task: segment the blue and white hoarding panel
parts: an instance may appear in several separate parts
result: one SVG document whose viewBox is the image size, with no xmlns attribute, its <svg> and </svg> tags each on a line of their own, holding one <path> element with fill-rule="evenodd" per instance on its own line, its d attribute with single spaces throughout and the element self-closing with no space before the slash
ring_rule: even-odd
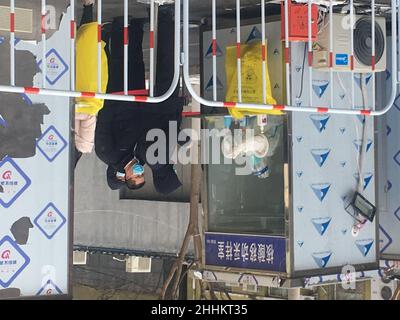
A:
<svg viewBox="0 0 400 320">
<path fill-rule="evenodd" d="M 286 272 L 286 254 L 285 237 L 258 236 L 235 234 L 209 233 L 205 233 L 205 259 L 206 265 L 247 269 L 261 270 L 279 272 Z"/>
<path fill-rule="evenodd" d="M 71 205 L 70 200 L 70 163 L 69 154 L 71 130 L 71 100 L 65 97 L 34 95 L 20 95 L 3 94 L 0 110 L 0 292 L 4 289 L 14 289 L 3 292 L 2 297 L 11 298 L 33 297 L 37 295 L 54 295 L 69 294 L 69 275 L 71 238 L 69 233 Z M 42 64 L 42 42 L 20 40 L 16 44 L 16 54 L 27 57 L 25 65 L 16 64 L 16 77 L 25 80 L 27 86 L 42 87 L 42 76 L 36 65 L 47 68 L 47 88 L 57 90 L 70 90 L 70 76 L 69 72 L 70 50 L 69 35 L 70 31 L 69 10 L 56 4 L 57 16 L 61 17 L 58 28 L 47 38 L 46 45 L 49 51 L 47 63 Z M 0 40 L 0 51 L 9 53 Z M 0 75 L 0 82 L 5 84 L 4 77 Z M 12 291 L 13 297 L 4 295 Z"/>
<path fill-rule="evenodd" d="M 297 272 L 333 268 L 340 268 L 348 264 L 352 265 L 377 263 L 377 221 L 366 223 L 357 237 L 353 237 L 351 232 L 354 220 L 344 209 L 351 200 L 356 190 L 371 202 L 375 204 L 375 159 L 374 126 L 373 119 L 369 119 L 339 115 L 292 113 L 292 168 L 293 234 L 293 271 Z M 330 91 L 334 88 L 334 100 L 336 108 L 347 108 L 350 104 L 352 80 L 355 84 L 355 105 L 371 107 L 372 95 L 372 83 L 368 76 L 362 78 L 367 94 L 363 98 L 359 77 L 352 79 L 350 73 L 342 73 L 331 82 L 329 73 L 314 71 L 311 91 L 310 88 L 308 68 L 303 69 L 304 44 L 292 44 L 292 96 L 300 105 L 309 106 L 309 94 L 313 94 L 313 103 L 317 106 L 330 106 Z M 346 63 L 346 57 L 338 57 L 342 63 Z M 359 160 L 362 150 L 362 161 Z"/>
<path fill-rule="evenodd" d="M 381 139 L 387 143 L 382 144 L 381 151 L 379 155 L 382 171 L 376 176 L 379 181 L 379 203 L 380 243 L 380 253 L 386 256 L 400 259 L 400 188 L 400 93 L 398 92 L 393 108 L 383 117 L 382 126 L 378 131 Z M 391 75 L 388 71 L 386 74 L 380 76 L 385 78 L 387 85 L 384 87 L 387 89 L 386 96 L 391 95 Z M 389 59 L 387 68 L 390 70 L 391 59 Z M 392 42 L 388 39 L 388 46 Z"/>
</svg>

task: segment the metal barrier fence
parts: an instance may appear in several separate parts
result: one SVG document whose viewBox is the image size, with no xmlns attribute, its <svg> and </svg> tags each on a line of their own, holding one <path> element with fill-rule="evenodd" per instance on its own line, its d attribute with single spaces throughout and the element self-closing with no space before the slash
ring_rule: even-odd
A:
<svg viewBox="0 0 400 320">
<path fill-rule="evenodd" d="M 71 90 L 54 90 L 46 88 L 46 68 L 42 68 L 42 88 L 32 87 L 19 87 L 15 85 L 15 0 L 10 0 L 10 85 L 0 85 L 0 92 L 20 93 L 77 98 L 81 97 L 121 101 L 137 101 L 151 103 L 159 103 L 168 99 L 174 92 L 180 80 L 180 49 L 181 45 L 180 38 L 181 34 L 180 27 L 180 19 L 175 19 L 175 38 L 174 77 L 171 85 L 168 91 L 163 95 L 159 97 L 154 97 L 155 55 L 154 46 L 155 8 L 155 0 L 150 0 L 150 67 L 149 96 L 135 95 L 131 95 L 128 89 L 128 61 L 129 63 L 128 48 L 129 43 L 128 34 L 128 0 L 123 0 L 124 4 L 124 92 L 121 94 L 105 94 L 101 93 L 101 63 L 98 63 L 98 71 L 97 82 L 98 92 L 81 92 L 75 91 L 75 38 L 76 34 L 75 9 L 75 0 L 70 1 L 71 10 L 70 23 L 71 85 Z M 42 45 L 42 61 L 46 61 L 47 48 L 46 47 L 46 26 L 45 22 L 46 14 L 46 0 L 41 0 L 41 23 Z M 97 0 L 98 46 L 98 61 L 101 61 L 102 47 L 101 41 L 103 0 Z M 175 17 L 181 17 L 181 0 L 175 0 Z"/>
<path fill-rule="evenodd" d="M 190 0 L 184 0 L 183 11 L 183 51 L 181 55 L 181 25 L 180 21 L 181 13 L 181 0 L 175 0 L 175 74 L 170 88 L 163 96 L 154 97 L 155 56 L 154 43 L 155 13 L 155 0 L 150 0 L 150 96 L 129 95 L 128 86 L 128 43 L 128 0 L 123 0 L 124 6 L 124 92 L 120 94 L 101 94 L 101 63 L 98 63 L 98 92 L 81 92 L 75 91 L 75 34 L 76 26 L 74 13 L 75 9 L 75 0 L 70 0 L 71 10 L 71 29 L 70 33 L 71 67 L 71 91 L 46 89 L 46 68 L 42 68 L 43 88 L 31 87 L 19 87 L 15 85 L 15 0 L 10 0 L 10 85 L 0 85 L 0 92 L 7 92 L 70 97 L 75 98 L 80 97 L 122 101 L 138 101 L 152 103 L 159 103 L 169 98 L 179 83 L 181 62 L 183 66 L 183 75 L 187 89 L 194 99 L 203 105 L 218 108 L 228 108 L 289 111 L 296 112 L 313 112 L 338 114 L 379 116 L 388 112 L 394 103 L 398 84 L 397 29 L 400 19 L 397 15 L 398 5 L 396 0 L 391 0 L 391 14 L 392 44 L 391 48 L 392 82 L 392 92 L 387 105 L 381 110 L 375 110 L 376 66 L 375 27 L 377 6 L 375 0 L 371 0 L 371 35 L 372 47 L 370 68 L 369 72 L 372 73 L 373 96 L 371 109 L 355 109 L 355 90 L 353 81 L 351 89 L 351 105 L 346 109 L 339 109 L 334 107 L 334 87 L 330 87 L 330 107 L 313 106 L 312 90 L 313 72 L 313 30 L 312 13 L 313 7 L 318 1 L 306 0 L 308 19 L 308 63 L 310 87 L 309 98 L 310 106 L 293 106 L 291 102 L 291 83 L 290 60 L 291 41 L 289 32 L 289 9 L 292 2 L 288 0 L 274 1 L 283 4 L 284 20 L 285 66 L 286 72 L 286 105 L 268 105 L 265 90 L 263 90 L 263 104 L 242 102 L 241 53 L 241 0 L 236 0 L 237 72 L 238 102 L 217 101 L 217 12 L 217 0 L 212 0 L 213 74 L 213 101 L 206 100 L 198 95 L 191 85 L 189 71 L 189 17 Z M 266 53 L 266 0 L 260 0 L 262 40 L 261 61 L 263 89 L 266 87 L 266 72 L 267 68 Z M 329 73 L 332 81 L 335 72 L 333 66 L 333 42 L 334 32 L 333 28 L 334 0 L 329 0 L 329 22 Z M 355 15 L 354 10 L 354 0 L 349 0 L 350 10 L 349 16 L 351 29 L 350 35 L 350 71 L 353 77 L 355 73 L 354 30 Z M 46 27 L 45 23 L 46 9 L 46 0 L 41 0 L 41 6 L 42 20 L 41 24 L 42 44 L 42 60 L 46 61 Z M 101 61 L 101 44 L 102 8 L 103 0 L 97 0 L 98 10 L 97 22 L 98 26 L 98 61 Z"/>
<path fill-rule="evenodd" d="M 337 114 L 379 116 L 388 112 L 393 105 L 396 96 L 398 83 L 397 60 L 397 30 L 398 20 L 397 16 L 398 6 L 396 0 L 391 0 L 391 10 L 392 48 L 391 52 L 392 64 L 392 92 L 387 105 L 381 110 L 375 110 L 376 66 L 376 55 L 375 38 L 376 26 L 375 22 L 376 8 L 375 0 L 371 0 L 372 38 L 371 66 L 369 71 L 372 75 L 373 91 L 373 105 L 371 109 L 355 109 L 355 94 L 354 81 L 352 81 L 351 94 L 351 104 L 348 109 L 339 109 L 334 107 L 333 92 L 333 85 L 330 89 L 331 102 L 329 107 L 312 106 L 313 57 L 312 6 L 319 1 L 307 0 L 308 16 L 308 63 L 310 87 L 309 98 L 310 106 L 293 106 L 291 102 L 291 86 L 290 55 L 291 43 L 289 33 L 289 8 L 292 0 L 282 0 L 285 20 L 284 27 L 286 82 L 286 105 L 267 105 L 266 89 L 266 35 L 265 0 L 260 0 L 261 17 L 262 47 L 260 54 L 262 62 L 262 66 L 263 100 L 264 104 L 246 103 L 242 102 L 241 55 L 241 0 L 236 0 L 237 71 L 238 102 L 217 101 L 217 37 L 216 0 L 212 0 L 212 33 L 213 83 L 213 101 L 206 100 L 198 95 L 190 84 L 189 67 L 189 26 L 190 0 L 185 0 L 183 12 L 184 22 L 184 35 L 183 39 L 184 53 L 184 76 L 187 88 L 194 99 L 203 105 L 218 108 L 234 108 L 243 109 L 274 110 L 298 112 L 313 112 Z M 329 15 L 329 71 L 332 82 L 334 72 L 333 65 L 333 39 L 334 35 L 333 24 L 334 0 L 329 0 Z M 355 73 L 354 30 L 355 21 L 354 0 L 349 0 L 350 8 L 349 16 L 351 29 L 350 44 L 351 48 L 350 61 L 350 70 L 353 77 Z"/>
</svg>

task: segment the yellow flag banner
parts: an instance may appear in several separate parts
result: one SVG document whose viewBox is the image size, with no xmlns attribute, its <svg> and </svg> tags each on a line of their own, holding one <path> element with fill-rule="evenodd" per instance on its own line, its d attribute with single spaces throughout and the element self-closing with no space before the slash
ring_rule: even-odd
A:
<svg viewBox="0 0 400 320">
<path fill-rule="evenodd" d="M 263 104 L 262 63 L 262 43 L 260 41 L 249 44 L 241 45 L 241 66 L 242 88 L 242 102 Z M 226 47 L 226 64 L 225 64 L 227 84 L 226 97 L 226 102 L 238 102 L 237 64 L 237 46 Z M 254 109 L 238 109 L 234 108 L 229 110 L 230 114 L 235 118 L 240 119 L 248 115 L 263 115 L 267 114 L 274 115 L 282 115 L 283 113 L 278 110 L 270 110 L 270 111 Z M 269 76 L 268 65 L 267 63 L 266 74 L 266 89 L 267 104 L 275 105 L 276 102 L 272 95 L 271 83 Z"/>
</svg>

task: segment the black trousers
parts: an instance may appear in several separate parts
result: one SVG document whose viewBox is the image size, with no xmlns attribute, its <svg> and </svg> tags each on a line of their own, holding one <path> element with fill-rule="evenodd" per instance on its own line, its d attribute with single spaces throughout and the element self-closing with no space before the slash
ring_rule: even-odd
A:
<svg viewBox="0 0 400 320">
<path fill-rule="evenodd" d="M 85 6 L 84 4 L 83 9 L 83 13 L 79 26 L 80 27 L 85 24 L 91 23 L 94 22 L 93 13 L 93 5 Z"/>
<path fill-rule="evenodd" d="M 158 21 L 158 37 L 156 78 L 155 89 L 155 96 L 163 95 L 169 88 L 173 79 L 174 73 L 174 23 L 172 19 L 171 6 L 160 6 Z M 129 57 L 128 72 L 129 76 L 128 81 L 128 86 L 129 90 L 139 90 L 145 88 L 145 68 L 143 52 L 143 22 L 132 19 L 130 23 L 129 32 L 129 46 L 128 51 Z M 118 18 L 113 20 L 111 35 L 110 58 L 109 56 L 110 70 L 110 74 L 108 90 L 109 93 L 123 91 L 124 84 L 123 79 L 124 70 L 123 23 L 122 19 Z M 179 88 L 177 88 L 176 94 L 179 94 Z"/>
<path fill-rule="evenodd" d="M 145 89 L 145 68 L 142 43 L 143 41 L 143 23 L 132 18 L 130 24 L 128 33 L 129 37 L 128 56 L 128 90 L 136 90 Z M 109 81 L 107 91 L 109 93 L 118 92 L 122 92 L 124 88 L 124 31 L 123 20 L 119 18 L 115 18 L 112 24 L 111 33 L 110 56 L 108 57 L 109 65 Z"/>
</svg>

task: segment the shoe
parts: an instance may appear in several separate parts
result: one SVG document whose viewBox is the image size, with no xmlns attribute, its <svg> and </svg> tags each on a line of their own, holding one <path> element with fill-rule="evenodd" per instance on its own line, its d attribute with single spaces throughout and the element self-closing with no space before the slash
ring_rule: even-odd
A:
<svg viewBox="0 0 400 320">
<path fill-rule="evenodd" d="M 157 2 L 156 0 L 155 3 L 158 4 L 158 15 L 164 15 L 174 17 L 175 9 L 174 0 L 168 0 L 166 1 L 160 0 Z M 146 4 L 150 4 L 150 0 L 138 0 L 138 2 L 144 3 Z M 147 16 L 149 20 L 150 18 L 150 13 L 151 11 L 149 6 L 146 11 L 147 11 Z"/>
<path fill-rule="evenodd" d="M 85 6 L 89 6 L 94 5 L 95 1 L 96 0 L 82 0 L 83 5 Z"/>
<path fill-rule="evenodd" d="M 170 3 L 166 3 L 166 4 L 159 6 L 159 15 L 165 15 L 167 16 L 174 17 L 175 9 L 175 5 Z"/>
<path fill-rule="evenodd" d="M 154 0 L 155 4 L 157 4 L 161 6 L 165 4 L 171 4 L 175 3 L 175 0 Z M 145 4 L 150 5 L 151 1 L 152 0 L 138 0 L 139 3 L 141 3 Z"/>
</svg>

